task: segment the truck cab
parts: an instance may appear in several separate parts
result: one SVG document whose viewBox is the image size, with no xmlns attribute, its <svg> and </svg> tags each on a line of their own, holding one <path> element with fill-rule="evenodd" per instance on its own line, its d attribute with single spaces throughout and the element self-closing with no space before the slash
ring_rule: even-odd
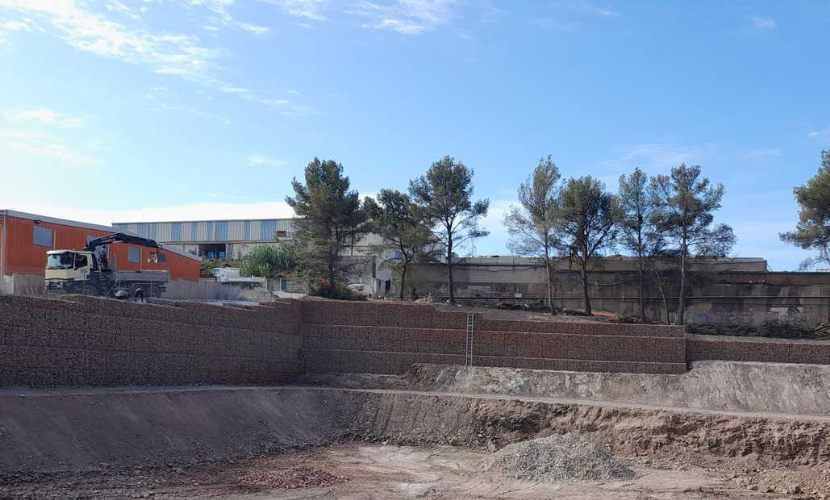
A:
<svg viewBox="0 0 830 500">
<path fill-rule="evenodd" d="M 91 272 L 98 269 L 98 264 L 92 251 L 60 250 L 47 251 L 47 260 L 45 272 L 46 286 L 48 290 L 59 290 L 70 292 L 84 293 L 83 287 L 88 283 Z"/>
</svg>

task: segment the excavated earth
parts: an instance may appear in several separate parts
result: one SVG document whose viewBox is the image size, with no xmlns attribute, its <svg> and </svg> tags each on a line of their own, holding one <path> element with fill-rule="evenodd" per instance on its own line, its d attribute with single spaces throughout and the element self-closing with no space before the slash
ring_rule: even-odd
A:
<svg viewBox="0 0 830 500">
<path fill-rule="evenodd" d="M 213 498 L 236 499 L 344 498 L 568 498 L 600 499 L 751 498 L 830 499 L 830 414 L 821 398 L 806 397 L 807 391 L 767 393 L 767 399 L 788 399 L 777 406 L 758 397 L 735 399 L 727 389 L 707 400 L 693 397 L 712 375 L 702 368 L 693 379 L 649 379 L 651 385 L 669 390 L 685 387 L 686 401 L 678 396 L 662 405 L 640 391 L 620 388 L 633 380 L 616 383 L 600 374 L 500 372 L 422 367 L 403 377 L 338 376 L 302 380 L 326 386 L 149 388 L 82 390 L 0 390 L 0 498 Z M 563 480 L 549 483 L 512 479 L 480 471 L 481 461 L 514 442 L 572 433 L 596 444 L 634 472 L 634 477 L 589 481 Z M 799 375 L 827 397 L 825 374 L 808 367 Z M 744 370 L 719 366 L 721 372 Z"/>
</svg>

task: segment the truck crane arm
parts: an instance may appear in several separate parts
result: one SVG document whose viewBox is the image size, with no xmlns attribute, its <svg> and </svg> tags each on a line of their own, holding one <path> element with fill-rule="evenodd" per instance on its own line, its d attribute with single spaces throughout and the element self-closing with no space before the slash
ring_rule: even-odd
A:
<svg viewBox="0 0 830 500">
<path fill-rule="evenodd" d="M 115 243 L 126 243 L 162 250 L 162 247 L 154 240 L 140 237 L 123 233 L 114 233 L 91 240 L 86 245 L 85 250 L 89 251 L 93 251 L 98 247 Z"/>
</svg>

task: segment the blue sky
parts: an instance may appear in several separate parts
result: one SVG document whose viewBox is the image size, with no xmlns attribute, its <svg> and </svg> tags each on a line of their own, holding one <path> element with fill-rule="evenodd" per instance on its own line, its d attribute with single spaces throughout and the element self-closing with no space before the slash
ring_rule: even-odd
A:
<svg viewBox="0 0 830 500">
<path fill-rule="evenodd" d="M 717 220 L 733 225 L 739 240 L 734 255 L 767 258 L 773 270 L 792 270 L 807 254 L 778 242 L 777 233 L 793 228 L 798 215 L 791 188 L 815 174 L 822 149 L 830 149 L 830 66 L 826 65 L 830 36 L 830 1 L 706 1 L 702 2 L 566 0 L 553 1 L 441 0 L 0 0 L 0 207 L 95 222 L 287 216 L 291 213 L 283 201 L 292 180 L 314 155 L 342 162 L 356 189 L 367 194 L 385 187 L 403 189 L 442 155 L 453 155 L 475 170 L 476 194 L 493 200 L 486 224 L 493 234 L 475 245 L 477 254 L 506 254 L 502 212 L 514 201 L 516 188 L 543 155 L 551 154 L 565 176 L 595 175 L 615 190 L 618 176 L 639 167 L 651 174 L 664 173 L 681 162 L 701 165 L 706 176 L 725 185 L 727 193 Z"/>
</svg>

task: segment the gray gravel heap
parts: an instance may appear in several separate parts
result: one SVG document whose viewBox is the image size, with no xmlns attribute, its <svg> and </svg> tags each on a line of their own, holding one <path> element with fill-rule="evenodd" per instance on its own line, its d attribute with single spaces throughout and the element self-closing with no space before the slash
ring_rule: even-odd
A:
<svg viewBox="0 0 830 500">
<path fill-rule="evenodd" d="M 587 438 L 576 434 L 566 434 L 515 443 L 507 446 L 478 463 L 479 473 L 492 473 L 507 478 L 549 483 L 567 480 L 595 480 L 626 479 L 634 477 L 634 472 Z"/>
</svg>

